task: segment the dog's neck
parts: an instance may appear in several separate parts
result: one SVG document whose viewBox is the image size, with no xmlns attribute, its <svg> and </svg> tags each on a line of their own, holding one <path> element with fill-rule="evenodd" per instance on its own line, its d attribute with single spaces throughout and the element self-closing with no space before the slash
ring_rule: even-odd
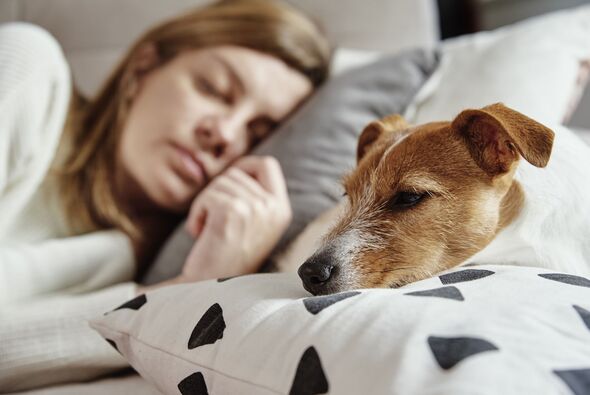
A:
<svg viewBox="0 0 590 395">
<path fill-rule="evenodd" d="M 499 222 L 496 234 L 502 230 L 516 219 L 521 212 L 524 205 L 525 197 L 523 189 L 518 181 L 514 179 L 508 191 L 501 201 Z"/>
</svg>

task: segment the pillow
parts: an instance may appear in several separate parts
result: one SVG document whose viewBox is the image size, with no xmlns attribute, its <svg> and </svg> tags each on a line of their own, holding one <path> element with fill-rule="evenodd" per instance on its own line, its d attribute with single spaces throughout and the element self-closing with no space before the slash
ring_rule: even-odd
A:
<svg viewBox="0 0 590 395">
<path fill-rule="evenodd" d="M 382 52 L 355 49 L 351 48 L 341 48 L 336 49 L 333 54 L 330 69 L 330 78 L 341 74 L 346 71 L 369 64 L 384 56 Z"/>
<path fill-rule="evenodd" d="M 570 129 L 585 142 L 590 145 L 590 129 L 576 128 L 575 127 Z"/>
<path fill-rule="evenodd" d="M 414 394 L 587 393 L 590 374 L 590 279 L 527 267 L 482 265 L 454 269 L 437 276 L 396 289 L 372 289 L 351 291 L 328 296 L 312 297 L 302 288 L 300 280 L 292 273 L 258 274 L 161 288 L 139 297 L 92 321 L 91 326 L 122 354 L 137 371 L 163 393 L 170 394 Z"/>
<path fill-rule="evenodd" d="M 562 124 L 569 112 L 572 99 L 577 93 L 577 80 L 584 61 L 590 58 L 590 5 L 552 13 L 489 32 L 482 32 L 445 41 L 439 47 L 442 55 L 440 66 L 409 107 L 406 116 L 409 121 L 418 124 L 440 120 L 449 120 L 465 108 L 477 108 L 496 102 L 501 102 L 543 123 Z"/>
<path fill-rule="evenodd" d="M 577 108 L 575 108 L 571 117 L 568 121 L 568 125 L 572 127 L 580 128 L 585 129 L 590 129 L 590 61 L 585 63 L 586 67 L 586 76 L 582 75 L 580 79 L 581 84 L 580 84 L 583 89 L 579 96 L 580 98 Z"/>
<path fill-rule="evenodd" d="M 277 247 L 277 253 L 302 230 L 314 218 L 337 202 L 341 196 L 340 177 L 355 165 L 357 139 L 364 126 L 374 119 L 393 113 L 402 113 L 413 96 L 437 65 L 435 52 L 426 50 L 413 50 L 384 58 L 372 63 L 346 71 L 327 82 L 303 107 L 278 130 L 254 150 L 252 154 L 276 156 L 279 160 L 285 176 L 293 213 L 293 220 Z M 152 284 L 173 276 L 179 272 L 193 242 L 182 224 L 167 242 L 142 281 L 147 284 Z M 374 54 L 367 53 L 357 64 L 367 62 Z"/>
</svg>

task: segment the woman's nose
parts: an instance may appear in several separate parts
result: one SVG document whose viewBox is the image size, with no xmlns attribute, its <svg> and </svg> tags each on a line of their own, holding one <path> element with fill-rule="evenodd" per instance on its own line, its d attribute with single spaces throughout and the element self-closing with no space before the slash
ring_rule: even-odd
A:
<svg viewBox="0 0 590 395">
<path fill-rule="evenodd" d="M 221 116 L 217 117 L 211 117 L 203 121 L 197 128 L 197 133 L 200 145 L 202 149 L 212 152 L 216 158 L 222 157 L 231 147 L 238 144 L 242 134 L 241 132 L 242 124 L 237 116 Z"/>
</svg>

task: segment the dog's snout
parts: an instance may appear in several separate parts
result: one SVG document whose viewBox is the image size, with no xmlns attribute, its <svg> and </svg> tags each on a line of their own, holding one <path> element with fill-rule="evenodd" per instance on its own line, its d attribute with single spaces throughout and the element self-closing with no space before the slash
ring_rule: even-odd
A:
<svg viewBox="0 0 590 395">
<path fill-rule="evenodd" d="M 299 269 L 299 274 L 305 281 L 310 283 L 314 285 L 317 284 L 321 284 L 326 282 L 329 280 L 334 266 L 328 263 L 321 263 L 319 264 L 304 265 Z"/>
<path fill-rule="evenodd" d="M 322 293 L 326 293 L 324 289 L 333 277 L 335 270 L 335 266 L 328 256 L 324 254 L 316 255 L 311 257 L 298 269 L 298 273 L 303 283 L 305 289 L 315 295 Z"/>
</svg>

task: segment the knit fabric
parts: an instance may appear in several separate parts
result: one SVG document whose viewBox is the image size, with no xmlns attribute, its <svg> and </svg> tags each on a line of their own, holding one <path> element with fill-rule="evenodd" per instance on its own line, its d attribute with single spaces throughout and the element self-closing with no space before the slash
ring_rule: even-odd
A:
<svg viewBox="0 0 590 395">
<path fill-rule="evenodd" d="M 55 182 L 48 172 L 55 155 L 67 112 L 71 91 L 71 75 L 60 46 L 50 34 L 38 27 L 23 22 L 0 25 L 0 392 L 25 389 L 48 384 L 89 379 L 127 365 L 125 360 L 88 326 L 87 320 L 108 311 L 134 296 L 136 285 L 130 281 L 134 273 L 134 259 L 131 245 L 126 235 L 116 230 L 99 231 L 82 235 L 73 235 L 59 203 Z"/>
</svg>

